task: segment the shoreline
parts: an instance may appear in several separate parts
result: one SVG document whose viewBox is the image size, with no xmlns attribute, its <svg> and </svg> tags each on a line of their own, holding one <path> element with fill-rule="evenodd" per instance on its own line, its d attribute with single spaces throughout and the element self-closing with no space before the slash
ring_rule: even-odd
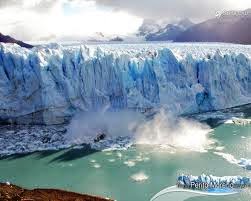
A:
<svg viewBox="0 0 251 201">
<path fill-rule="evenodd" d="M 31 200 L 34 201 L 68 201 L 72 200 L 85 201 L 114 201 L 114 200 L 107 198 L 103 198 L 96 196 L 83 194 L 67 191 L 56 189 L 34 189 L 30 190 L 11 184 L 4 183 L 0 183 L 0 200 L 7 201 Z"/>
</svg>

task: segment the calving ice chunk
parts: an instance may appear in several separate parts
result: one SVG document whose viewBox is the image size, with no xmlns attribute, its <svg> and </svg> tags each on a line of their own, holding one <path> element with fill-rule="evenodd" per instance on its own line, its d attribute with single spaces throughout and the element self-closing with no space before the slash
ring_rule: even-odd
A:
<svg viewBox="0 0 251 201">
<path fill-rule="evenodd" d="M 251 102 L 251 78 L 250 46 L 231 45 L 227 48 L 221 44 L 199 44 L 191 46 L 190 44 L 163 44 L 114 45 L 68 46 L 64 47 L 56 44 L 41 46 L 28 50 L 15 45 L 5 44 L 0 44 L 0 111 L 1 121 L 21 123 L 35 123 L 50 124 L 67 122 L 77 111 L 98 111 L 107 106 L 109 110 L 134 109 L 132 110 L 148 111 L 154 108 L 163 107 L 176 114 L 192 113 L 226 108 Z"/>
</svg>

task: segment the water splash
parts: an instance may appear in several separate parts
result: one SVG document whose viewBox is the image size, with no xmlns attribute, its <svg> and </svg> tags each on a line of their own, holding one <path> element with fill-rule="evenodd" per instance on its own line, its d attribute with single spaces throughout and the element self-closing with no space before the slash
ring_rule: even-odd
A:
<svg viewBox="0 0 251 201">
<path fill-rule="evenodd" d="M 209 135 L 211 130 L 209 126 L 195 121 L 182 118 L 174 118 L 173 116 L 169 115 L 162 109 L 159 114 L 158 114 L 151 120 L 139 125 L 136 131 L 136 144 L 161 145 L 168 145 L 172 147 L 180 148 L 188 150 L 204 152 L 215 142 Z"/>
<path fill-rule="evenodd" d="M 209 135 L 211 130 L 209 126 L 196 121 L 178 117 L 169 114 L 164 110 L 162 110 L 151 119 L 150 119 L 136 112 L 128 111 L 121 111 L 115 112 L 103 111 L 100 113 L 91 113 L 79 115 L 74 118 L 69 126 L 67 137 L 69 141 L 76 144 L 85 143 L 92 143 L 96 145 L 102 145 L 102 143 L 107 147 L 107 145 L 113 146 L 113 143 L 117 143 L 121 145 L 118 140 L 122 137 L 128 136 L 131 144 L 135 144 L 152 145 L 162 147 L 168 147 L 193 151 L 198 151 L 203 152 L 210 148 L 214 141 Z M 93 139 L 100 133 L 105 133 L 107 137 L 105 142 L 98 143 L 93 143 Z"/>
</svg>

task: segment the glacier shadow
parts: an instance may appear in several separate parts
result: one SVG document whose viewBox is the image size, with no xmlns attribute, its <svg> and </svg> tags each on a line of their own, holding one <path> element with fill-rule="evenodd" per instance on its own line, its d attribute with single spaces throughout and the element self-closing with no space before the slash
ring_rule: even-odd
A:
<svg viewBox="0 0 251 201">
<path fill-rule="evenodd" d="M 78 149 L 67 149 L 51 150 L 39 151 L 27 153 L 19 153 L 0 157 L 0 161 L 3 160 L 10 160 L 8 161 L 20 159 L 31 156 L 34 156 L 34 159 L 38 160 L 53 156 L 54 155 L 58 155 L 52 158 L 48 163 L 62 162 L 66 162 L 71 161 L 78 159 L 83 158 L 94 153 L 99 152 L 98 150 L 91 149 L 87 144 L 84 148 Z"/>
<path fill-rule="evenodd" d="M 80 149 L 71 149 L 67 150 L 63 153 L 49 161 L 49 163 L 60 162 L 67 162 L 82 158 L 83 158 L 87 156 L 95 153 L 100 151 L 93 149 L 91 149 L 89 145 L 87 145 Z"/>
</svg>

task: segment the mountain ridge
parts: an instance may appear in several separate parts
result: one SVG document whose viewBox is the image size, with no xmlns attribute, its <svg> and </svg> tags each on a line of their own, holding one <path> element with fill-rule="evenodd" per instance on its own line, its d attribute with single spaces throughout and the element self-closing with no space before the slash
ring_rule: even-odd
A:
<svg viewBox="0 0 251 201">
<path fill-rule="evenodd" d="M 193 26 L 186 30 L 182 33 L 176 38 L 175 42 L 221 42 L 230 43 L 247 44 L 251 44 L 251 9 L 248 9 L 241 14 L 241 12 L 235 11 L 227 11 L 222 13 L 216 17 L 203 22 Z"/>
<path fill-rule="evenodd" d="M 5 35 L 0 32 L 0 42 L 5 43 L 13 43 L 17 44 L 22 47 L 29 48 L 33 48 L 33 46 L 29 44 L 23 42 L 19 40 L 17 40 L 7 35 Z"/>
</svg>

